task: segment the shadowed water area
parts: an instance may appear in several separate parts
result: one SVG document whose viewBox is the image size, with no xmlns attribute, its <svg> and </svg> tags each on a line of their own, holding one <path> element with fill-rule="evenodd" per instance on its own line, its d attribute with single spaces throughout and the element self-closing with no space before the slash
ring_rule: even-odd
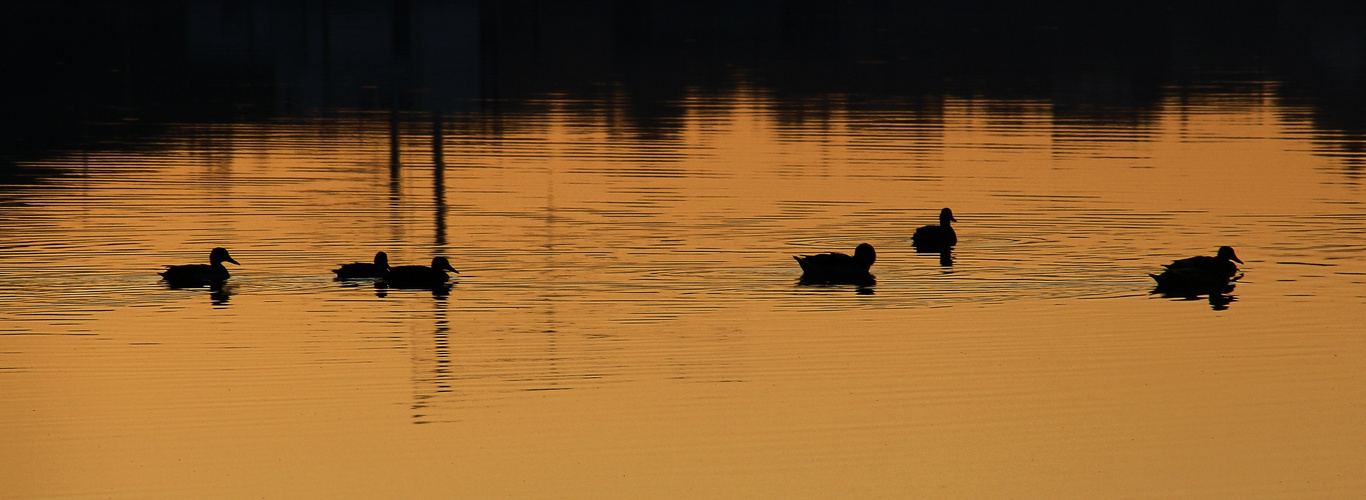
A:
<svg viewBox="0 0 1366 500">
<path fill-rule="evenodd" d="M 0 154 L 0 496 L 132 498 L 618 497 L 639 498 L 1346 498 L 1366 490 L 1366 329 L 1366 9 L 1268 3 L 1226 9 L 1122 4 L 1098 11 L 1059 4 L 1006 9 L 991 3 L 608 2 L 575 9 L 539 2 L 191 2 L 136 5 L 70 2 L 10 7 L 2 27 L 13 40 L 4 68 L 16 84 Z M 1226 294 L 1153 294 L 1163 263 L 1236 247 L 1243 275 Z M 407 289 L 333 278 L 339 263 L 368 262 L 381 250 L 396 267 L 447 257 L 458 273 L 445 288 Z M 793 255 L 844 252 L 866 242 L 877 248 L 871 283 L 806 285 Z M 207 264 L 212 247 L 225 247 L 236 262 L 223 286 L 168 286 L 158 275 L 167 265 Z M 958 241 L 950 253 L 917 253 L 910 236 L 950 206 Z"/>
</svg>

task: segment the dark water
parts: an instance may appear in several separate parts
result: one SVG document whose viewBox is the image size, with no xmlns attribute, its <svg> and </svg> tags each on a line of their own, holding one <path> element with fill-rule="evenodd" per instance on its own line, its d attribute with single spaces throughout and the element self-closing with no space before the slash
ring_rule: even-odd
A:
<svg viewBox="0 0 1366 500">
<path fill-rule="evenodd" d="M 305 2 L 62 3 L 7 6 L 6 35 L 28 41 L 3 62 L 17 86 L 5 124 L 0 222 L 0 479 L 10 497 L 565 497 L 1349 497 L 1366 487 L 1361 474 L 1366 228 L 1361 178 L 1366 33 L 1361 8 L 1258 4 L 1237 8 L 1134 5 L 1111 7 L 785 2 L 559 4 L 413 1 L 360 4 Z M 398 265 L 448 256 L 460 273 L 448 290 L 398 290 L 334 280 L 330 269 L 382 250 Z M 1228 294 L 1164 297 L 1148 276 L 1175 258 L 1212 254 L 1221 244 L 1236 247 L 1245 275 Z M 875 286 L 800 286 L 792 255 L 851 250 L 862 241 L 876 246 Z M 227 247 L 240 264 L 222 289 L 171 289 L 155 274 L 168 264 L 204 262 L 213 246 Z M 950 255 L 915 253 L 909 236 L 952 206 L 960 242 Z"/>
</svg>

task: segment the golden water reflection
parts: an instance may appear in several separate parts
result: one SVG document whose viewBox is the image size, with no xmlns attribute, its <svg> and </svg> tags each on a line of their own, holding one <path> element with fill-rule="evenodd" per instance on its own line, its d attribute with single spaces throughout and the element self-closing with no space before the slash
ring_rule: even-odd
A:
<svg viewBox="0 0 1366 500">
<path fill-rule="evenodd" d="M 611 104 L 552 95 L 509 114 L 381 115 L 172 127 L 149 148 L 86 150 L 46 162 L 79 174 L 6 194 L 0 274 L 0 305 L 0 480 L 14 496 L 240 497 L 437 496 L 862 497 L 1349 496 L 1363 489 L 1363 337 L 1366 267 L 1360 186 L 1295 109 L 1277 102 L 1268 88 L 1230 96 L 1169 95 L 1139 123 L 1076 123 L 1056 118 L 1048 102 L 945 97 L 938 105 L 858 111 L 835 95 L 814 114 L 752 86 L 724 96 L 696 95 L 684 100 L 677 135 L 638 135 Z M 1190 303 L 1153 296 L 1150 274 L 1175 258 L 1212 253 L 1220 245 L 1236 246 L 1247 274 L 1231 294 Z M 450 290 L 402 290 L 333 281 L 329 269 L 380 251 L 400 265 L 448 255 L 461 273 Z M 801 287 L 791 254 L 844 251 L 865 240 L 879 249 L 871 295 L 850 286 Z M 161 265 L 196 259 L 213 246 L 227 246 L 241 263 L 224 289 L 169 290 L 154 279 Z M 954 208 L 960 240 L 952 255 L 916 254 L 908 237 L 946 206 Z"/>
</svg>

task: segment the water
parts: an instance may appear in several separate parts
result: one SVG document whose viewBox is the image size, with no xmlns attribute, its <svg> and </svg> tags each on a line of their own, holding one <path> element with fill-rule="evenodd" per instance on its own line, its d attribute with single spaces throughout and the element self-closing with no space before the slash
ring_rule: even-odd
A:
<svg viewBox="0 0 1366 500">
<path fill-rule="evenodd" d="M 908 99 L 840 91 L 785 95 L 764 79 L 735 70 L 720 84 L 685 86 L 641 111 L 641 88 L 574 92 L 548 91 L 448 108 L 389 111 L 344 105 L 246 120 L 163 121 L 122 134 L 131 124 L 97 124 L 95 137 L 17 161 L 36 181 L 0 187 L 0 481 L 9 497 L 1084 497 L 1346 497 L 1362 491 L 1366 276 L 1360 135 L 1326 123 L 1317 105 L 1292 99 L 1280 80 L 1237 78 L 1160 86 L 1149 99 L 1078 116 L 1064 109 L 1095 90 L 1073 89 L 1050 98 L 945 91 Z M 1236 247 L 1246 275 L 1224 301 L 1156 296 L 1149 276 L 1174 259 L 1214 252 L 1220 244 Z M 422 264 L 447 255 L 460 272 L 449 291 L 376 289 L 371 282 L 337 282 L 329 271 L 342 262 L 367 261 L 380 249 L 396 264 Z M 861 241 L 876 246 L 875 286 L 799 286 L 795 254 L 851 250 Z M 204 262 L 213 246 L 226 246 L 239 263 L 225 289 L 169 289 L 156 274 L 164 265 Z M 951 206 L 960 240 L 950 258 L 913 252 L 908 237 Z"/>
</svg>

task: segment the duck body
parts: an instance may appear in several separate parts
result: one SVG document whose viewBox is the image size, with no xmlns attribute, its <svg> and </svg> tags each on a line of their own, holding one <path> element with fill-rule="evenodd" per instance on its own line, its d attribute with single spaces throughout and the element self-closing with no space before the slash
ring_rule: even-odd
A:
<svg viewBox="0 0 1366 500">
<path fill-rule="evenodd" d="M 912 244 L 919 252 L 940 252 L 955 246 L 957 241 L 956 234 L 950 223 L 956 221 L 950 208 L 942 208 L 940 215 L 940 225 L 929 225 L 918 228 L 912 236 Z"/>
<path fill-rule="evenodd" d="M 1234 277 L 1238 272 L 1238 266 L 1233 262 L 1244 263 L 1236 255 L 1233 249 L 1228 246 L 1223 246 L 1218 249 L 1216 256 L 1199 256 L 1177 260 L 1164 266 L 1168 271 L 1179 270 L 1195 270 L 1229 279 Z"/>
<path fill-rule="evenodd" d="M 230 274 L 222 262 L 229 262 L 237 265 L 241 265 L 231 257 L 226 249 L 219 247 L 212 250 L 210 256 L 210 264 L 193 264 L 170 266 L 164 271 L 158 274 L 168 283 L 176 287 L 190 287 L 203 286 L 221 283 L 229 278 Z"/>
<path fill-rule="evenodd" d="M 383 279 L 387 284 L 400 288 L 429 288 L 442 285 L 448 281 L 449 277 L 445 271 L 449 271 L 459 274 L 451 265 L 445 257 L 434 257 L 430 266 L 411 265 L 393 267 L 384 275 Z"/>
<path fill-rule="evenodd" d="M 1219 274 L 1196 268 L 1177 268 L 1167 270 L 1159 274 L 1149 274 L 1158 285 L 1158 291 L 1167 292 L 1179 292 L 1186 291 L 1200 294 L 1207 293 L 1225 293 L 1233 288 L 1230 278 Z"/>
<path fill-rule="evenodd" d="M 339 268 L 332 271 L 337 275 L 337 279 L 378 279 L 383 278 L 389 273 L 390 269 L 388 262 L 387 253 L 380 251 L 375 254 L 373 263 L 356 262 L 347 264 L 342 264 Z"/>
<path fill-rule="evenodd" d="M 877 258 L 874 248 L 865 242 L 857 246 L 853 256 L 842 253 L 828 253 L 813 255 L 793 256 L 804 272 L 801 278 L 801 283 L 860 284 L 870 283 L 874 277 L 868 271 Z"/>
<path fill-rule="evenodd" d="M 1208 294 L 1222 294 L 1230 292 L 1234 287 L 1233 282 L 1239 280 L 1238 267 L 1234 262 L 1242 263 L 1231 247 L 1225 246 L 1219 249 L 1216 256 L 1200 256 L 1177 260 L 1164 266 L 1165 270 L 1159 274 L 1149 274 L 1158 285 L 1154 292 L 1170 295 L 1190 296 Z"/>
</svg>

